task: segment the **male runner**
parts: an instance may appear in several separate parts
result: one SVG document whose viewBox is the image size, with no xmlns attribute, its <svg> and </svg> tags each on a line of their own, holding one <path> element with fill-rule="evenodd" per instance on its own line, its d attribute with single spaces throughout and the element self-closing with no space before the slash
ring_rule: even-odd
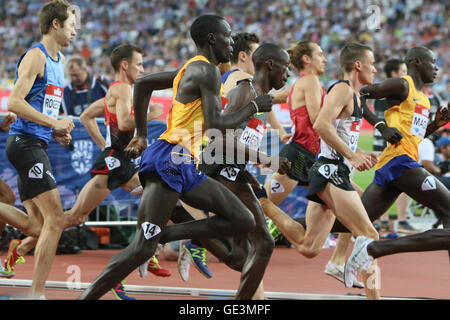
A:
<svg viewBox="0 0 450 320">
<path fill-rule="evenodd" d="M 406 220 L 407 216 L 407 206 L 408 198 L 406 194 L 403 193 L 397 198 L 396 203 L 399 226 L 395 231 L 409 233 L 416 231 L 414 227 Z M 389 59 L 384 66 L 384 71 L 387 78 L 398 78 L 407 75 L 407 67 L 405 61 L 398 59 Z M 373 136 L 373 150 L 379 154 L 386 148 L 387 142 L 380 133 L 380 131 L 375 128 Z M 374 113 L 380 120 L 384 120 L 384 113 L 388 108 L 387 103 L 385 99 L 379 99 L 374 101 Z M 389 220 L 389 213 L 388 211 L 380 217 L 380 231 L 390 231 Z M 378 122 L 380 126 L 383 122 Z"/>
<path fill-rule="evenodd" d="M 41 42 L 29 48 L 19 60 L 16 72 L 15 84 L 8 101 L 8 109 L 19 117 L 11 127 L 6 147 L 7 157 L 19 173 L 18 187 L 23 206 L 27 209 L 28 215 L 15 208 L 2 204 L 0 212 L 1 220 L 29 235 L 40 236 L 36 248 L 31 297 L 38 298 L 44 295 L 45 282 L 48 276 L 61 234 L 64 229 L 64 220 L 61 202 L 46 150 L 48 142 L 52 136 L 63 145 L 67 145 L 71 140 L 70 133 L 74 126 L 72 119 L 57 120 L 64 86 L 63 55 L 59 52 L 69 45 L 76 34 L 75 30 L 76 20 L 74 11 L 69 11 L 70 5 L 66 0 L 54 0 L 45 4 L 38 15 L 42 36 Z M 10 252 L 16 248 L 10 248 Z"/>
<path fill-rule="evenodd" d="M 246 163 L 236 161 L 225 153 L 223 158 L 215 159 L 220 161 L 212 164 L 208 161 L 210 156 L 215 157 L 215 141 L 205 148 L 202 154 L 202 163 L 198 166 L 200 170 L 220 182 L 233 192 L 250 210 L 256 218 L 256 228 L 247 235 L 228 240 L 229 245 L 216 246 L 217 239 L 205 240 L 201 241 L 214 255 L 233 269 L 241 272 L 241 280 L 237 295 L 248 299 L 254 297 L 255 292 L 262 280 L 265 269 L 270 259 L 274 246 L 274 241 L 267 227 L 261 206 L 251 186 L 256 180 L 246 169 Z M 230 91 L 227 97 L 229 102 L 224 112 L 226 114 L 233 113 L 259 95 L 269 92 L 272 88 L 279 89 L 283 87 L 288 77 L 287 70 L 289 63 L 289 54 L 274 44 L 263 44 L 254 52 L 252 58 L 255 69 L 254 78 L 241 79 L 235 88 Z M 258 113 L 251 119 L 240 125 L 240 129 L 236 134 L 236 138 L 254 150 L 258 150 L 263 137 L 268 116 L 268 113 Z M 281 164 L 279 172 L 284 173 L 286 166 Z M 236 247 L 240 247 L 241 253 L 236 254 Z M 254 298 L 263 298 L 263 291 L 259 296 Z M 279 161 L 286 162 L 282 157 Z"/>
<path fill-rule="evenodd" d="M 134 98 L 135 116 L 137 133 L 125 151 L 135 158 L 144 151 L 141 159 L 140 178 L 144 189 L 142 198 L 138 211 L 138 228 L 133 243 L 112 258 L 102 273 L 81 295 L 79 299 L 98 299 L 114 285 L 151 257 L 154 253 L 158 242 L 163 243 L 180 239 L 225 237 L 246 234 L 255 227 L 255 220 L 251 213 L 233 193 L 217 181 L 207 177 L 196 169 L 196 164 L 206 129 L 223 132 L 228 128 L 234 128 L 251 117 L 257 112 L 267 112 L 271 110 L 272 98 L 269 94 L 260 96 L 238 112 L 230 114 L 221 114 L 220 83 L 220 73 L 217 67 L 218 63 L 230 61 L 232 43 L 231 28 L 224 18 L 214 15 L 204 15 L 197 18 L 192 24 L 190 32 L 197 48 L 198 55 L 188 61 L 179 72 L 165 72 L 147 76 L 136 82 Z M 164 89 L 171 86 L 172 80 L 174 89 L 173 98 L 173 105 L 168 118 L 168 128 L 157 141 L 147 148 L 147 129 L 145 114 L 153 90 Z M 174 208 L 180 199 L 192 206 L 214 212 L 216 216 L 206 219 L 166 226 Z M 258 162 L 269 164 L 272 159 L 262 154 Z M 250 151 L 246 147 L 245 158 L 249 159 Z"/>
<path fill-rule="evenodd" d="M 233 53 L 230 62 L 222 65 L 230 65 L 229 70 L 222 74 L 221 80 L 224 87 L 223 94 L 226 98 L 229 92 L 236 86 L 239 81 L 252 78 L 255 72 L 255 67 L 252 58 L 253 54 L 258 47 L 260 41 L 256 34 L 243 32 L 245 33 L 239 33 L 233 36 Z M 199 271 L 208 278 L 213 277 L 206 263 L 206 250 L 201 247 L 201 243 L 197 240 L 189 240 L 184 243 L 181 252 L 178 262 L 178 268 L 183 280 L 187 282 L 189 266 L 191 259 Z M 284 144 L 290 139 L 292 135 L 287 133 L 279 122 L 273 110 L 265 116 L 271 128 L 278 131 L 281 140 Z M 259 194 L 258 199 L 263 195 Z M 189 254 L 187 258 L 184 255 Z M 274 100 L 276 99 L 274 95 Z"/>
<path fill-rule="evenodd" d="M 142 190 L 138 176 L 138 166 L 124 156 L 123 151 L 134 135 L 135 124 L 132 103 L 132 86 L 137 78 L 143 74 L 143 50 L 132 45 L 126 44 L 115 47 L 110 56 L 111 64 L 115 72 L 115 80 L 110 86 L 104 98 L 97 100 L 82 114 L 81 118 L 89 133 L 98 144 L 102 151 L 95 162 L 91 171 L 92 178 L 82 189 L 73 208 L 65 212 L 66 222 L 66 228 L 77 225 L 84 222 L 89 213 L 104 201 L 111 191 L 119 187 L 133 194 L 141 194 Z M 6 265 L 12 269 L 18 259 L 33 248 L 38 239 L 34 237 L 29 237 L 20 244 L 16 246 L 15 255 L 7 256 Z M 105 121 L 107 129 L 106 141 L 102 136 L 97 125 L 93 126 L 91 122 L 96 122 L 95 117 L 105 114 Z M 151 121 L 162 115 L 162 109 L 152 105 L 152 109 L 147 115 L 147 120 Z M 121 288 L 117 288 L 114 292 L 120 299 L 130 299 L 123 292 Z"/>
<path fill-rule="evenodd" d="M 346 284 L 362 269 L 367 269 L 374 258 L 401 252 L 440 250 L 449 249 L 450 209 L 450 191 L 438 180 L 418 163 L 418 146 L 422 139 L 449 122 L 448 107 L 441 107 L 436 114 L 434 121 L 429 122 L 430 104 L 428 97 L 420 91 L 425 83 L 432 83 L 436 77 L 438 69 L 435 55 L 430 49 L 423 47 L 415 47 L 407 51 L 405 60 L 408 68 L 408 75 L 401 78 L 388 79 L 381 83 L 362 88 L 361 93 L 367 98 L 379 99 L 386 98 L 389 108 L 385 113 L 386 125 L 397 127 L 403 135 L 403 139 L 398 144 L 389 144 L 381 155 L 376 167 L 375 176 L 373 181 L 364 192 L 362 200 L 372 220 L 377 218 L 391 206 L 400 193 L 404 192 L 418 202 L 433 210 L 443 223 L 445 230 L 432 230 L 410 236 L 389 240 L 386 244 L 372 241 L 363 237 L 357 238 L 354 249 L 345 267 Z M 373 121 L 377 120 L 375 116 Z"/>
<path fill-rule="evenodd" d="M 325 98 L 325 92 L 319 81 L 319 76 L 325 72 L 327 60 L 319 45 L 310 41 L 301 41 L 288 51 L 290 55 L 290 60 L 293 65 L 300 72 L 300 77 L 291 88 L 288 100 L 293 126 L 291 130 L 294 134 L 291 142 L 282 148 L 280 155 L 289 159 L 292 164 L 291 169 L 286 176 L 275 172 L 266 182 L 265 187 L 269 201 L 264 198 L 260 199 L 267 216 L 273 217 L 282 234 L 291 239 L 294 246 L 300 245 L 295 239 L 297 224 L 280 209 L 275 209 L 294 189 L 297 185 L 308 186 L 308 173 L 314 162 L 320 148 L 320 139 L 318 134 L 314 131 L 313 126 Z M 346 234 L 339 235 L 333 257 L 326 265 L 325 273 L 330 275 L 342 282 L 344 281 L 343 272 L 347 248 L 352 235 Z M 363 284 L 355 280 L 354 287 L 364 288 Z M 299 246 L 299 250 L 303 250 L 305 246 Z M 353 185 L 359 190 L 359 186 Z"/>
</svg>

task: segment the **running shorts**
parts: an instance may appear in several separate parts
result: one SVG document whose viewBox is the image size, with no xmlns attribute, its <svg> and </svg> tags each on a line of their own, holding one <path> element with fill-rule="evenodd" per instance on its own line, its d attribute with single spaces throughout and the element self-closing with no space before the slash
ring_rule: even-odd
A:
<svg viewBox="0 0 450 320">
<path fill-rule="evenodd" d="M 107 184 L 109 190 L 113 190 L 128 182 L 134 175 L 139 170 L 139 166 L 125 156 L 122 151 L 116 149 L 111 147 L 108 147 L 103 150 L 97 158 L 94 163 L 93 167 L 91 171 L 91 178 L 99 174 L 104 175 L 108 175 L 108 180 Z"/>
<path fill-rule="evenodd" d="M 308 186 L 308 178 L 309 172 L 315 161 L 316 155 L 295 141 L 283 146 L 278 156 L 287 158 L 291 163 L 291 167 L 287 175 L 292 179 L 298 181 L 298 185 L 303 186 Z"/>
<path fill-rule="evenodd" d="M 191 155 L 189 151 L 180 145 L 170 143 L 164 140 L 157 140 L 144 151 L 141 158 L 141 162 L 139 172 L 142 187 L 145 187 L 145 179 L 142 174 L 156 171 L 161 178 L 165 182 L 174 190 L 179 193 L 185 193 L 193 189 L 205 181 L 207 177 L 205 174 L 197 170 L 195 158 Z"/>
<path fill-rule="evenodd" d="M 417 162 L 407 155 L 402 155 L 396 157 L 392 159 L 388 162 L 382 167 L 375 171 L 375 174 L 373 182 L 378 185 L 382 187 L 387 187 L 390 182 L 400 177 L 406 169 L 411 169 L 423 166 Z"/>
<path fill-rule="evenodd" d="M 6 145 L 6 153 L 10 163 L 14 166 L 18 173 L 18 191 L 22 202 L 34 198 L 43 193 L 57 188 L 56 180 L 53 175 L 52 169 L 47 152 L 47 143 L 40 139 L 28 136 L 18 135 L 10 135 L 7 140 Z"/>
<path fill-rule="evenodd" d="M 349 168 L 340 160 L 334 160 L 323 157 L 320 157 L 314 164 L 311 169 L 309 175 L 309 187 L 306 198 L 317 203 L 325 204 L 322 199 L 319 198 L 318 193 L 324 189 L 329 182 L 341 189 L 349 191 L 355 191 L 349 179 L 350 172 Z"/>
</svg>

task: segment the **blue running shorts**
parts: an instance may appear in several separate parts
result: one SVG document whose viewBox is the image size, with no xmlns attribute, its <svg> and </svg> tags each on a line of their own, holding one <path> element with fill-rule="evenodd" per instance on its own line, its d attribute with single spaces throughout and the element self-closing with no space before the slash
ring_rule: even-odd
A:
<svg viewBox="0 0 450 320">
<path fill-rule="evenodd" d="M 139 173 L 141 177 L 143 173 L 156 171 L 163 180 L 165 182 L 178 193 L 185 193 L 193 189 L 205 181 L 207 177 L 205 174 L 197 170 L 195 158 L 191 155 L 189 151 L 181 146 L 176 144 L 172 144 L 164 140 L 157 140 L 146 149 L 142 155 L 141 160 Z M 141 178 L 141 184 L 144 186 L 145 181 Z"/>
</svg>

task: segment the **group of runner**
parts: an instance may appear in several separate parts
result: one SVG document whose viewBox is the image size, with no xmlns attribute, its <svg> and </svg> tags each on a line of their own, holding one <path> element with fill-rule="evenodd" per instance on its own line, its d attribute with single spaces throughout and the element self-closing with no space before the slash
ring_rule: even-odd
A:
<svg viewBox="0 0 450 320">
<path fill-rule="evenodd" d="M 425 47 L 410 48 L 405 57 L 409 75 L 373 84 L 376 71 L 374 54 L 370 47 L 356 43 L 347 43 L 341 51 L 340 63 L 344 76 L 326 91 L 320 85 L 319 76 L 324 73 L 327 60 L 320 46 L 306 40 L 287 50 L 270 43 L 255 46 L 241 58 L 251 59 L 253 69 L 246 73 L 228 67 L 234 44 L 231 27 L 224 18 L 216 15 L 201 15 L 191 24 L 190 32 L 198 53 L 176 71 L 143 75 L 143 50 L 131 45 L 120 45 L 110 54 L 115 77 L 104 99 L 95 102 L 82 118 L 89 133 L 102 150 L 91 172 L 92 178 L 82 190 L 73 208 L 64 213 L 46 149 L 51 137 L 64 146 L 70 142 L 74 122 L 68 118 L 57 120 L 64 82 L 62 49 L 69 46 L 75 34 L 75 14 L 65 0 L 54 0 L 44 5 L 39 17 L 43 40 L 29 49 L 18 61 L 15 84 L 8 101 L 8 110 L 18 116 L 9 131 L 6 153 L 19 175 L 19 194 L 27 214 L 11 206 L 15 202 L 0 203 L 0 221 L 17 228 L 29 236 L 26 240 L 10 245 L 4 272 L 11 272 L 18 258 L 36 246 L 31 298 L 44 298 L 44 290 L 61 233 L 65 228 L 78 224 L 115 189 L 120 187 L 134 194 L 140 194 L 136 234 L 132 242 L 109 261 L 104 270 L 81 295 L 78 299 L 98 299 L 137 269 L 145 268 L 154 255 L 158 244 L 193 238 L 231 268 L 242 272 L 236 299 L 265 299 L 262 279 L 274 248 L 274 242 L 264 218 L 269 217 L 301 255 L 312 258 L 320 252 L 330 232 L 340 232 L 336 261 L 345 261 L 345 252 L 352 235 L 356 237 L 354 248 L 346 264 L 329 262 L 326 269 L 347 286 L 365 287 L 367 299 L 380 299 L 379 287 L 367 286 L 367 278 L 380 276 L 371 266 L 379 257 L 400 252 L 439 250 L 450 250 L 450 193 L 446 187 L 418 164 L 418 143 L 448 122 L 448 106 L 440 108 L 433 122 L 428 120 L 430 103 L 421 90 L 424 84 L 433 82 L 438 70 L 434 53 Z M 443 223 L 444 228 L 381 242 L 372 222 L 380 217 L 402 192 L 433 210 Z M 269 92 L 283 88 L 287 80 L 290 63 L 301 73 L 291 89 L 275 94 L 275 102 L 287 100 L 293 122 L 292 137 L 282 130 L 280 135 L 286 143 L 278 156 L 270 156 L 259 149 L 268 122 L 274 129 L 282 129 L 272 110 L 274 98 Z M 167 130 L 151 145 L 147 145 L 147 122 L 161 117 L 161 109 L 149 103 L 154 90 L 173 88 L 173 99 L 167 122 Z M 363 117 L 378 129 L 389 144 L 380 156 L 358 149 L 358 137 Z M 297 222 L 277 207 L 297 185 L 308 186 L 306 218 Z M 350 180 L 350 172 L 368 170 L 376 166 L 374 182 L 364 191 Z M 271 169 L 275 172 L 262 187 L 245 167 L 249 161 Z M 366 99 L 386 99 L 389 108 L 385 113 L 385 121 L 377 118 L 367 106 Z M 102 137 L 93 119 L 104 112 L 107 129 L 106 140 Z M 191 215 L 190 208 L 210 213 L 204 220 Z M 355 277 L 361 270 L 364 284 L 358 282 Z M 140 156 L 140 166 L 131 160 Z"/>
</svg>

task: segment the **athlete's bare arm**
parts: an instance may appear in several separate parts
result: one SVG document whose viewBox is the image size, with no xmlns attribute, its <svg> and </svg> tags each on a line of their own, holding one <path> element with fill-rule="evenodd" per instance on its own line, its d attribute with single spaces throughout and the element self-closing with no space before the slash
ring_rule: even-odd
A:
<svg viewBox="0 0 450 320">
<path fill-rule="evenodd" d="M 286 103 L 287 102 L 290 90 L 288 87 L 287 89 L 274 92 L 273 95 L 274 96 L 273 103 L 276 104 Z"/>
<path fill-rule="evenodd" d="M 338 136 L 333 124 L 336 119 L 350 116 L 353 111 L 353 90 L 347 85 L 343 83 L 335 85 L 325 98 L 324 104 L 313 126 L 314 129 L 326 143 L 350 161 L 350 162 L 357 170 L 361 171 L 370 169 L 373 166 L 372 161 L 370 156 L 357 152 L 353 152 Z"/>
<path fill-rule="evenodd" d="M 388 105 L 389 107 L 397 105 L 408 97 L 409 89 L 409 85 L 407 81 L 403 78 L 390 78 L 378 84 L 375 84 L 363 87 L 360 91 L 360 95 L 367 99 L 381 99 L 386 98 L 388 101 Z M 391 103 L 394 102 L 394 104 Z"/>
<path fill-rule="evenodd" d="M 97 122 L 95 118 L 104 115 L 104 98 L 100 98 L 89 106 L 80 116 L 80 120 L 93 140 L 98 146 L 102 151 L 105 147 L 106 143 L 104 138 L 99 129 Z"/>
<path fill-rule="evenodd" d="M 70 133 L 74 126 L 72 119 L 67 118 L 60 120 L 53 119 L 33 108 L 25 99 L 32 87 L 36 79 L 36 78 L 44 76 L 46 59 L 45 54 L 36 48 L 29 51 L 22 60 L 18 69 L 18 78 L 10 95 L 8 101 L 8 111 L 14 112 L 15 114 L 24 119 L 41 125 L 49 127 L 58 132 L 65 133 Z"/>
<path fill-rule="evenodd" d="M 393 144 L 399 143 L 403 136 L 396 128 L 388 127 L 385 122 L 378 118 L 367 105 L 366 99 L 379 99 L 386 98 L 388 106 L 391 107 L 399 104 L 407 98 L 409 91 L 409 86 L 407 81 L 402 78 L 390 78 L 380 83 L 364 87 L 360 90 L 361 100 L 361 104 L 364 110 L 363 115 L 368 122 L 379 130 L 383 138 L 390 143 Z"/>
</svg>

